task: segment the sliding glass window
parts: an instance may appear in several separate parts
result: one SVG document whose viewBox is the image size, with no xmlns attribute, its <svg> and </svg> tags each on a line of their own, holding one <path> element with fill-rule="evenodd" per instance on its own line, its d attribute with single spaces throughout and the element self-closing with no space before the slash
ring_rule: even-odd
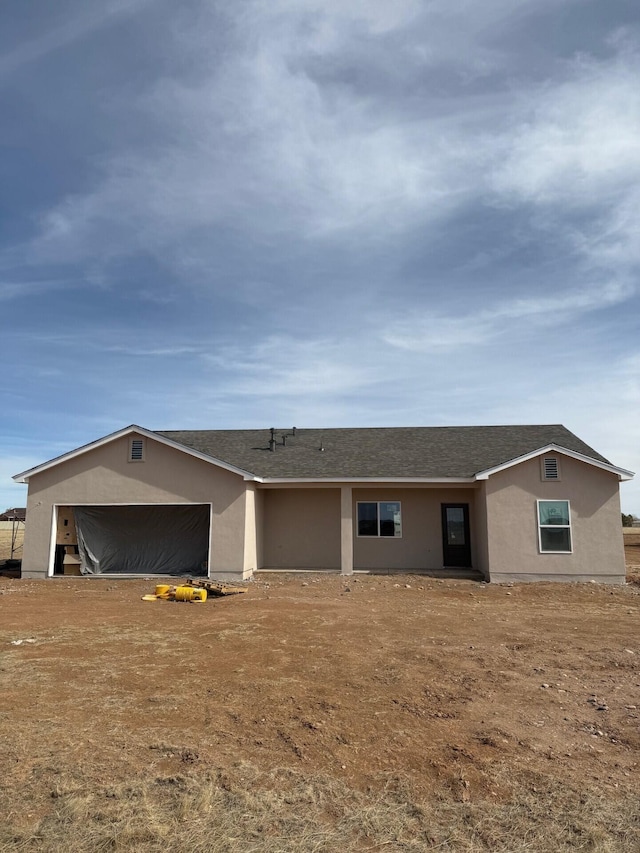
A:
<svg viewBox="0 0 640 853">
<path fill-rule="evenodd" d="M 397 501 L 384 501 L 380 502 L 357 502 L 358 537 L 387 537 L 396 538 L 402 536 L 401 503 Z"/>
</svg>

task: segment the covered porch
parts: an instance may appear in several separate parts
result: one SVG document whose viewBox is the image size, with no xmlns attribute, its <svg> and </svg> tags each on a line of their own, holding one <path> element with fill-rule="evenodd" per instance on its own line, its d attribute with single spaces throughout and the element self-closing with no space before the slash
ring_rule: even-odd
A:
<svg viewBox="0 0 640 853">
<path fill-rule="evenodd" d="M 257 569 L 268 571 L 333 571 L 348 575 L 358 572 L 413 572 L 445 576 L 474 577 L 488 576 L 483 484 L 455 485 L 369 482 L 365 485 L 355 483 L 263 486 L 256 492 Z"/>
</svg>

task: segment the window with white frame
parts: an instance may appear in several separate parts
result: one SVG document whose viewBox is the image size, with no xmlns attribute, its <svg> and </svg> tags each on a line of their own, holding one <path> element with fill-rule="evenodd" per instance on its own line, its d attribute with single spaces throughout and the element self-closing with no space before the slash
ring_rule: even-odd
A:
<svg viewBox="0 0 640 853">
<path fill-rule="evenodd" d="M 397 501 L 381 501 L 379 502 L 357 502 L 357 510 L 358 536 L 363 537 L 402 537 L 401 503 Z"/>
<path fill-rule="evenodd" d="M 538 500 L 537 505 L 538 519 L 539 547 L 541 553 L 572 553 L 572 546 L 570 511 L 569 500 Z"/>
</svg>

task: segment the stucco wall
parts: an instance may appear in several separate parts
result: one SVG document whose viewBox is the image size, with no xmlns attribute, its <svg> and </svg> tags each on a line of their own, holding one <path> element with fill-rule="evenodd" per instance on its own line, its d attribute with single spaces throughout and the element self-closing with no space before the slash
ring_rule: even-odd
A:
<svg viewBox="0 0 640 853">
<path fill-rule="evenodd" d="M 601 582 L 622 583 L 625 577 L 624 550 L 620 524 L 619 482 L 618 476 L 560 454 L 561 481 L 542 481 L 540 460 L 536 458 L 491 476 L 486 485 L 490 577 L 492 581 L 535 580 L 585 581 L 593 579 Z M 536 499 L 570 500 L 573 554 L 539 554 Z"/>
<path fill-rule="evenodd" d="M 472 565 L 476 566 L 477 558 L 476 546 L 477 528 L 475 514 L 476 490 L 472 488 L 443 489 L 439 488 L 395 488 L 387 486 L 353 490 L 354 546 L 354 569 L 382 569 L 435 570 L 443 568 L 441 503 L 468 503 L 472 557 Z M 357 510 L 356 505 L 358 501 L 401 501 L 402 525 L 402 537 L 357 537 Z"/>
<path fill-rule="evenodd" d="M 256 568 L 262 568 L 264 565 L 264 500 L 265 492 L 256 488 L 255 495 L 256 531 Z"/>
<path fill-rule="evenodd" d="M 243 558 L 243 579 L 250 578 L 258 567 L 257 556 L 258 541 L 257 530 L 258 519 L 257 514 L 256 488 L 254 483 L 247 483 L 245 493 L 244 547 Z"/>
<path fill-rule="evenodd" d="M 430 570 L 442 568 L 441 503 L 469 503 L 472 563 L 494 581 L 547 579 L 622 582 L 625 576 L 623 543 L 620 528 L 619 483 L 615 475 L 562 455 L 560 481 L 541 481 L 539 458 L 492 475 L 487 482 L 470 488 L 395 487 L 383 484 L 352 489 L 353 536 L 353 568 L 362 569 Z M 146 437 L 145 462 L 128 463 L 129 436 L 124 436 L 31 477 L 23 562 L 24 577 L 45 577 L 50 567 L 56 532 L 54 505 L 211 503 L 213 507 L 209 572 L 211 577 L 247 577 L 258 567 L 341 569 L 341 492 L 339 486 L 326 488 L 258 488 L 241 477 Z M 569 500 L 571 504 L 573 554 L 539 554 L 536 499 Z M 357 501 L 402 501 L 402 538 L 357 537 Z"/>
<path fill-rule="evenodd" d="M 285 488 L 281 489 L 265 489 L 262 494 L 264 503 L 263 526 L 263 568 L 307 568 L 340 570 L 341 561 L 340 542 L 340 490 L 336 488 L 310 488 L 294 489 Z"/>
<path fill-rule="evenodd" d="M 487 513 L 486 490 L 487 483 L 484 481 L 480 483 L 475 504 L 475 534 L 472 541 L 475 556 L 474 567 L 483 574 L 486 580 L 490 579 L 487 521 Z"/>
<path fill-rule="evenodd" d="M 28 512 L 22 569 L 23 577 L 45 577 L 50 563 L 51 543 L 54 505 L 150 503 L 213 503 L 213 510 L 209 572 L 211 577 L 243 576 L 255 558 L 248 554 L 245 561 L 245 546 L 251 546 L 251 538 L 245 538 L 246 484 L 242 477 L 147 438 L 144 462 L 128 463 L 129 437 L 122 437 L 33 476 L 29 483 Z"/>
</svg>

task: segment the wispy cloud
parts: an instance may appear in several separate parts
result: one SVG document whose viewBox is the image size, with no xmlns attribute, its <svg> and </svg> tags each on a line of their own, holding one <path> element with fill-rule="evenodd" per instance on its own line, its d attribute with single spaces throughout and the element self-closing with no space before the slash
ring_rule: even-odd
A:
<svg viewBox="0 0 640 853">
<path fill-rule="evenodd" d="M 8 281 L 0 279 L 0 302 L 24 298 L 31 298 L 44 292 L 57 291 L 78 287 L 80 283 L 78 280 L 70 279 L 57 279 L 57 278 L 41 280 Z"/>
<path fill-rule="evenodd" d="M 54 437 L 67 449 L 132 421 L 159 428 L 252 426 L 269 423 L 392 425 L 538 420 L 563 421 L 624 467 L 640 467 L 632 438 L 636 395 L 640 182 L 640 35 L 632 8 L 623 0 L 601 5 L 575 0 L 397 0 L 284 0 L 239 2 L 120 0 L 99 4 L 68 0 L 59 8 L 34 0 L 42 14 L 4 10 L 20 39 L 0 59 L 0 95 L 9 135 L 3 150 L 7 191 L 0 194 L 0 341 L 10 355 L 21 352 L 13 374 L 2 378 L 13 435 L 29 435 L 41 446 L 34 463 L 56 453 Z M 8 455 L 23 453 L 7 441 Z"/>
<path fill-rule="evenodd" d="M 640 55 L 626 51 L 610 60 L 603 61 L 581 58 L 568 65 L 569 79 L 559 84 L 547 83 L 539 88 L 535 98 L 519 108 L 525 120 L 516 125 L 510 138 L 507 156 L 494 173 L 494 185 L 498 194 L 514 195 L 537 204 L 563 203 L 569 205 L 593 206 L 594 201 L 616 201 L 619 193 L 628 191 L 640 176 L 640 147 L 637 142 L 640 131 L 640 92 L 636 83 L 640 72 Z"/>
<path fill-rule="evenodd" d="M 523 325 L 528 326 L 528 332 L 533 327 L 550 327 L 568 324 L 575 326 L 581 314 L 601 310 L 628 300 L 638 291 L 633 283 L 612 281 L 573 292 L 560 292 L 556 295 L 513 299 L 502 298 L 489 308 L 471 313 L 457 313 L 453 316 L 415 311 L 410 319 L 393 322 L 382 333 L 382 339 L 392 346 L 415 352 L 442 352 L 459 348 L 462 341 L 466 346 L 494 344 L 500 340 L 511 340 L 521 336 Z"/>
<path fill-rule="evenodd" d="M 84 353 L 110 354 L 144 358 L 155 358 L 205 355 L 209 350 L 209 344 L 205 341 L 198 343 L 181 343 L 174 339 L 167 345 L 153 344 L 154 334 L 139 333 L 136 341 L 131 340 L 129 332 L 121 330 L 116 326 L 108 327 L 104 324 L 98 324 L 97 329 L 93 325 L 83 326 L 73 326 L 66 332 L 34 331 L 30 333 L 22 331 L 15 333 L 14 337 L 18 336 L 32 346 L 39 344 L 46 346 L 51 351 L 55 351 L 77 353 L 79 347 Z"/>
<path fill-rule="evenodd" d="M 584 258 L 610 267 L 636 259 L 633 225 L 640 203 L 634 180 L 640 170 L 637 140 L 640 129 L 639 61 L 627 47 L 609 60 L 580 59 L 565 65 L 561 80 L 524 86 L 519 94 L 504 90 L 499 101 L 458 93 L 439 116 L 436 108 L 417 110 L 415 99 L 360 91 L 346 65 L 339 73 L 334 69 L 367 39 L 385 39 L 398 30 L 411 43 L 411 27 L 424 34 L 452 22 L 445 6 L 433 3 L 428 14 L 409 1 L 389 11 L 380 4 L 319 12 L 316 4 L 252 6 L 254 16 L 230 17 L 236 50 L 212 57 L 209 50 L 193 54 L 197 72 L 188 82 L 164 78 L 135 105 L 141 115 L 162 131 L 157 145 L 118 152 L 104 162 L 104 180 L 87 193 L 67 197 L 41 217 L 41 231 L 28 250 L 40 262 L 110 263 L 113 259 L 147 251 L 164 264 L 202 283 L 213 258 L 205 236 L 213 228 L 248 229 L 254 241 L 298 240 L 346 243 L 352 241 L 392 243 L 417 224 L 428 241 L 430 225 L 447 222 L 477 202 L 500 208 L 530 205 L 532 230 L 551 230 Z M 536 4 L 492 2 L 476 20 L 485 32 L 491 17 L 506 24 L 511 15 L 532 14 Z M 194 33 L 179 33 L 185 44 Z M 433 96 L 427 92 L 424 103 L 431 107 Z M 323 72 L 330 59 L 332 76 Z"/>
<path fill-rule="evenodd" d="M 253 344 L 238 346 L 226 346 L 204 357 L 205 361 L 222 374 L 227 394 L 239 397 L 272 395 L 278 399 L 299 397 L 305 394 L 305 389 L 314 397 L 327 397 L 346 393 L 363 392 L 365 387 L 375 381 L 363 365 L 355 358 L 344 358 L 348 351 L 354 349 L 347 343 L 333 339 L 300 340 L 290 336 L 271 336 Z"/>
<path fill-rule="evenodd" d="M 535 225 L 563 235 L 589 264 L 609 268 L 625 268 L 640 261 L 636 226 L 640 213 L 640 89 L 637 84 L 640 73 L 640 52 L 626 46 L 612 58 L 604 61 L 581 57 L 568 65 L 568 78 L 558 85 L 547 83 L 518 110 L 521 118 L 505 141 L 503 161 L 494 168 L 492 182 L 499 203 L 516 206 L 525 203 L 536 209 Z"/>
<path fill-rule="evenodd" d="M 9 52 L 0 56 L 0 83 L 29 63 L 33 63 L 103 28 L 111 25 L 120 19 L 134 14 L 156 0 L 110 0 L 88 10 L 86 6 L 78 15 L 65 21 L 39 37 L 22 43 Z"/>
</svg>

